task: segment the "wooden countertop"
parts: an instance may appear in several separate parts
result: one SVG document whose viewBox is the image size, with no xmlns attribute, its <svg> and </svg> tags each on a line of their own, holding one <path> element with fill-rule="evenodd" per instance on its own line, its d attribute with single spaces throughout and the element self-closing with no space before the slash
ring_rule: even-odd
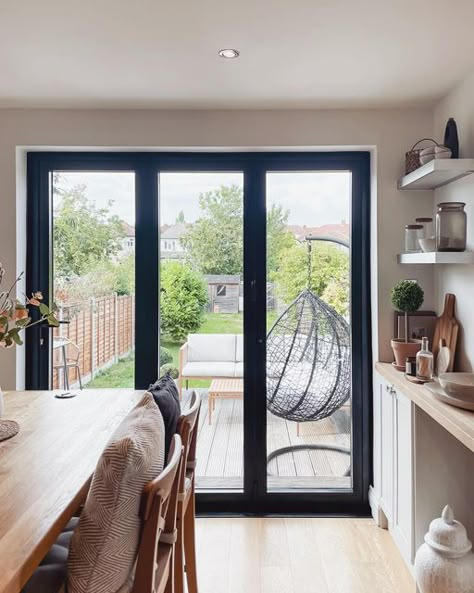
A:
<svg viewBox="0 0 474 593">
<path fill-rule="evenodd" d="M 85 497 L 90 479 L 99 457 L 115 428 L 143 396 L 143 391 L 119 389 L 83 390 L 75 398 L 61 400 L 54 397 L 54 392 L 48 391 L 9 392 L 5 394 L 5 419 L 17 420 L 21 430 L 15 437 L 0 443 L 0 593 L 18 593 Z"/>
<path fill-rule="evenodd" d="M 405 379 L 404 374 L 398 371 L 389 363 L 383 363 L 377 362 L 374 369 L 379 373 L 398 390 L 399 390 L 437 422 L 458 440 L 468 448 L 474 452 L 474 412 L 463 410 L 449 405 L 435 398 L 432 394 L 425 386 L 412 383 Z"/>
</svg>

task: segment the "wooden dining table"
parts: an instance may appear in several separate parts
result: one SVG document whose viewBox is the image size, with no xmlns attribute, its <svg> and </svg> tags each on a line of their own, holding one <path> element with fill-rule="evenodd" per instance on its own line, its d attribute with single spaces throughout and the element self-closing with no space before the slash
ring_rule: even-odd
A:
<svg viewBox="0 0 474 593">
<path fill-rule="evenodd" d="M 17 435 L 8 440 L 0 442 L 0 593 L 19 593 L 67 523 L 85 499 L 92 474 L 102 451 L 116 428 L 143 396 L 143 392 L 129 389 L 85 390 L 70 399 L 59 399 L 54 396 L 61 391 L 13 391 L 5 393 L 5 412 L 3 418 L 18 422 L 20 429 Z"/>
</svg>

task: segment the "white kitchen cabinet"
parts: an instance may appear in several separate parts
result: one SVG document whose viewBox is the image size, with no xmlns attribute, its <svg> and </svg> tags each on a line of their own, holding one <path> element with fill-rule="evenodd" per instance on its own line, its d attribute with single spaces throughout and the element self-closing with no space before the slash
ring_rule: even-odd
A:
<svg viewBox="0 0 474 593">
<path fill-rule="evenodd" d="M 407 564 L 412 565 L 414 551 L 413 506 L 413 403 L 378 373 L 374 373 L 374 482 L 370 494 L 370 498 L 373 516 L 379 525 L 390 530 Z"/>
</svg>

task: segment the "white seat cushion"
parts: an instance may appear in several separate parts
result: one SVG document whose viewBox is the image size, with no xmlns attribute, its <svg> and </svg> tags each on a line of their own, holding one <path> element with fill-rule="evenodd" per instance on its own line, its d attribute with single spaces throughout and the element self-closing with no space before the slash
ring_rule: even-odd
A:
<svg viewBox="0 0 474 593">
<path fill-rule="evenodd" d="M 188 337 L 188 362 L 235 362 L 236 348 L 236 336 L 232 334 L 190 334 Z"/>
<path fill-rule="evenodd" d="M 182 378 L 191 377 L 206 377 L 210 378 L 217 377 L 234 377 L 236 363 L 232 362 L 188 362 L 184 367 L 182 371 Z"/>
<path fill-rule="evenodd" d="M 234 376 L 238 378 L 242 378 L 244 373 L 244 363 L 242 362 L 238 362 L 235 366 L 235 371 Z"/>
<path fill-rule="evenodd" d="M 244 360 L 244 342 L 243 335 L 239 333 L 236 337 L 236 362 L 243 362 Z"/>
</svg>

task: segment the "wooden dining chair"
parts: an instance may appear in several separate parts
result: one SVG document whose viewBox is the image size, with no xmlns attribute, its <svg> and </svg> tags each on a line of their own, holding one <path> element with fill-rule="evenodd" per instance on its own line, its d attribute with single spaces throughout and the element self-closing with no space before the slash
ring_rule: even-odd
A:
<svg viewBox="0 0 474 593">
<path fill-rule="evenodd" d="M 136 568 L 133 581 L 132 593 L 174 593 L 175 544 L 178 540 L 177 533 L 177 513 L 179 486 L 182 472 L 184 447 L 180 436 L 176 433 L 172 439 L 167 465 L 161 474 L 154 480 L 148 483 L 143 494 L 140 512 L 142 520 L 142 528 L 139 545 Z"/>
<path fill-rule="evenodd" d="M 184 593 L 184 575 L 186 575 L 188 593 L 198 593 L 196 561 L 195 530 L 195 479 L 197 432 L 201 402 L 201 397 L 194 391 L 191 396 L 190 405 L 186 412 L 182 413 L 178 421 L 177 433 L 181 436 L 183 447 L 183 461 L 180 473 L 177 512 L 177 533 L 178 539 L 175 552 L 175 593 Z"/>
</svg>

